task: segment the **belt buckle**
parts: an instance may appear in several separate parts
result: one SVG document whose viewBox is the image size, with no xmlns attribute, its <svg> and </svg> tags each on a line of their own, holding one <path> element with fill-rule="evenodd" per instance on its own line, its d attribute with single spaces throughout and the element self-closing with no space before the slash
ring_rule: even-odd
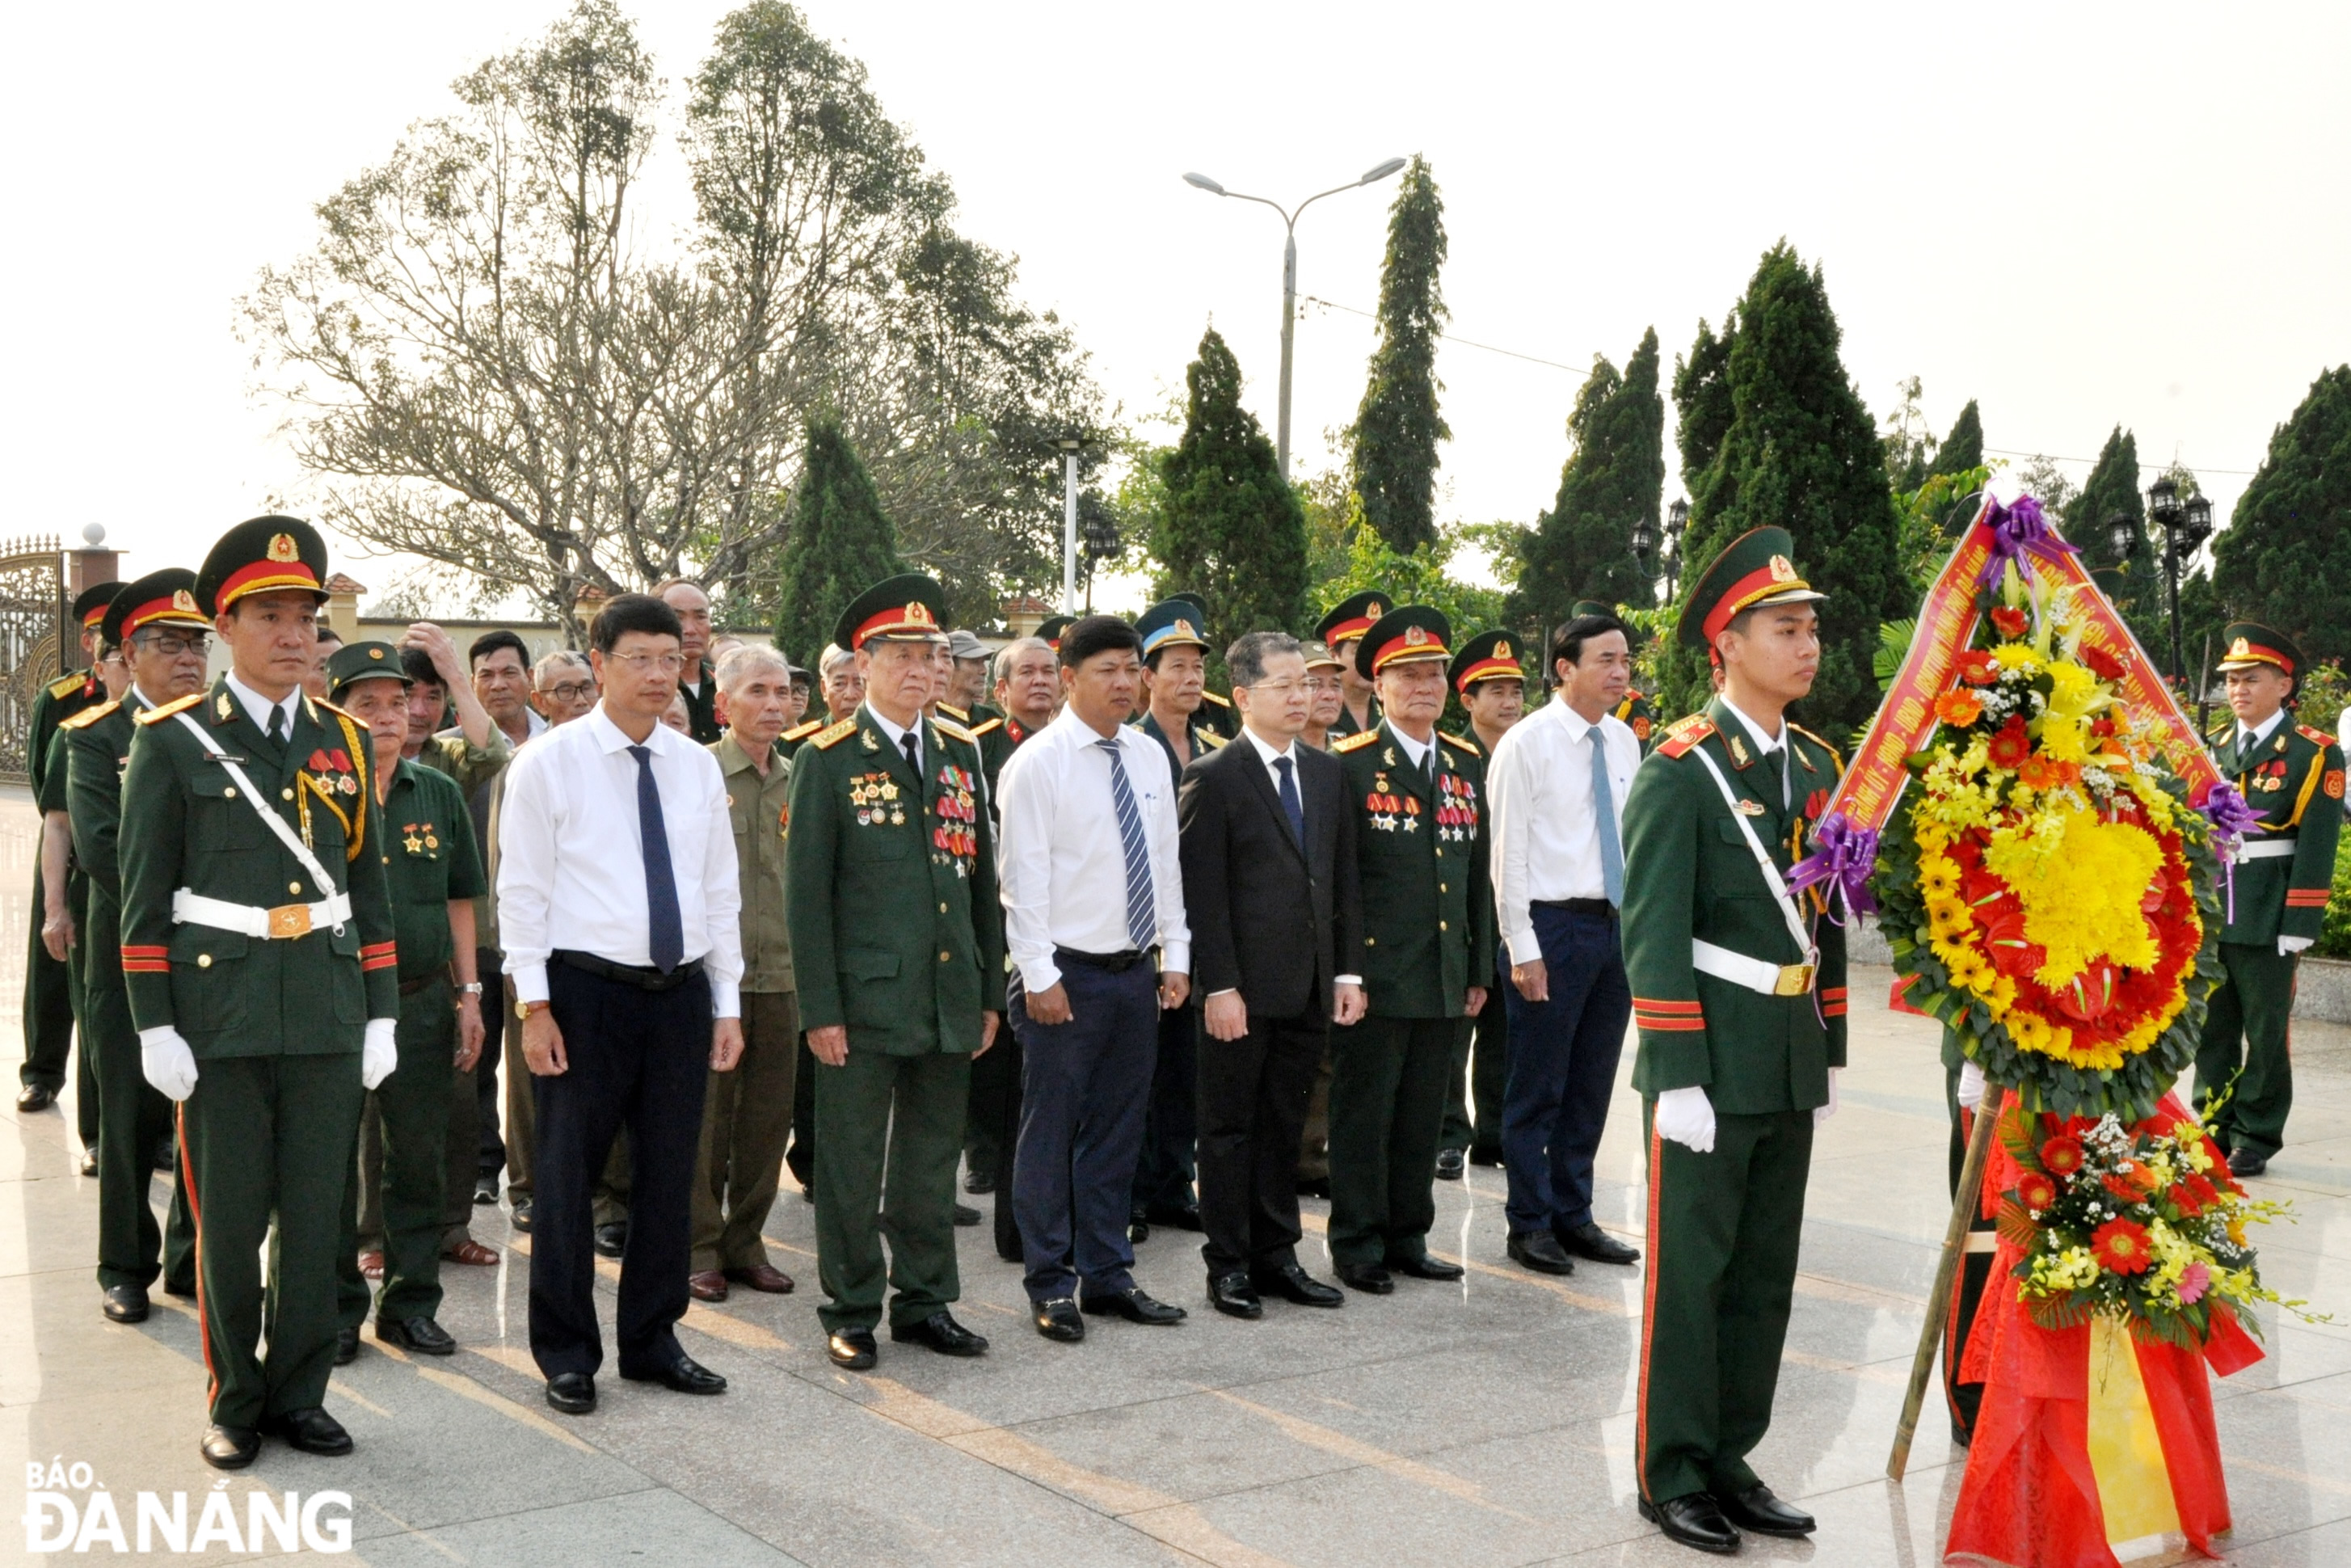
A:
<svg viewBox="0 0 2351 1568">
<path fill-rule="evenodd" d="M 1809 962 L 1782 966 L 1779 970 L 1773 993 L 1777 997 L 1794 997 L 1808 994 L 1813 987 L 1815 966 Z"/>
<path fill-rule="evenodd" d="M 272 907 L 267 910 L 269 939 L 290 939 L 307 936 L 312 928 L 309 906 L 304 903 Z"/>
</svg>

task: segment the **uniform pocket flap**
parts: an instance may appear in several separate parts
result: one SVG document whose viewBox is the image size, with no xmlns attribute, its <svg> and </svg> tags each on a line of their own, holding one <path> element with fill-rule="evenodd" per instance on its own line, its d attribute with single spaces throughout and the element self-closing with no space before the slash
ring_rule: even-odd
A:
<svg viewBox="0 0 2351 1568">
<path fill-rule="evenodd" d="M 879 979 L 895 977 L 900 971 L 900 958 L 897 954 L 883 950 L 851 948 L 842 950 L 840 959 L 840 967 L 845 973 L 860 979 Z"/>
<path fill-rule="evenodd" d="M 1745 848 L 1747 844 L 1746 835 L 1738 821 L 1734 818 L 1719 819 L 1718 828 L 1720 838 L 1724 842 Z"/>
<path fill-rule="evenodd" d="M 214 963 L 241 958 L 246 956 L 249 938 L 244 934 L 193 924 L 184 924 L 175 927 L 170 951 L 172 963 L 208 967 Z"/>
</svg>

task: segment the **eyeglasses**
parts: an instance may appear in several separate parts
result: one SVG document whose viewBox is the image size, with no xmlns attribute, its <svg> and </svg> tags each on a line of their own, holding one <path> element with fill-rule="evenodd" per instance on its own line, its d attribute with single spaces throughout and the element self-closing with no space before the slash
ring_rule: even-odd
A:
<svg viewBox="0 0 2351 1568">
<path fill-rule="evenodd" d="M 540 695 L 566 702 L 578 702 L 593 697 L 596 689 L 592 682 L 575 682 L 540 688 Z"/>
<path fill-rule="evenodd" d="M 135 647 L 168 657 L 177 657 L 189 653 L 205 653 L 208 649 L 208 636 L 203 633 L 183 636 L 157 632 L 135 634 L 132 641 Z"/>
<path fill-rule="evenodd" d="M 617 654 L 609 653 L 604 656 L 608 662 L 616 662 L 625 665 L 633 673 L 640 674 L 656 672 L 674 675 L 682 673 L 684 664 L 684 656 L 677 653 L 660 654 L 643 653 Z"/>
</svg>

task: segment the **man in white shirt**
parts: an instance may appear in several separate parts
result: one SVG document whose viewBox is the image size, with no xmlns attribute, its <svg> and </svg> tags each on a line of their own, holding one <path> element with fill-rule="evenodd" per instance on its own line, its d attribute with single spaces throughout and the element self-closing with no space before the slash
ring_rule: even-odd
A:
<svg viewBox="0 0 2351 1568">
<path fill-rule="evenodd" d="M 1488 766 L 1489 800 L 1495 831 L 1493 886 L 1509 986 L 1504 988 L 1510 1036 L 1502 1125 L 1509 1257 L 1539 1273 L 1572 1273 L 1572 1253 L 1602 1262 L 1629 1264 L 1639 1253 L 1602 1231 L 1592 1217 L 1592 1173 L 1631 1008 L 1618 924 L 1625 873 L 1619 818 L 1642 752 L 1632 729 L 1613 714 L 1631 680 L 1630 636 L 1614 614 L 1586 614 L 1565 622 L 1552 636 L 1550 666 L 1557 686 L 1550 702 L 1500 737 Z"/>
<path fill-rule="evenodd" d="M 1173 791 L 1158 746 L 1123 723 L 1141 675 L 1141 637 L 1115 616 L 1087 616 L 1065 631 L 1058 653 L 1067 706 L 1016 752 L 1001 772 L 999 889 L 1017 979 L 1008 1014 L 1021 1044 L 1022 1112 L 1011 1189 L 1037 1329 L 1044 1338 L 1071 1343 L 1085 1337 L 1081 1310 L 1156 1326 L 1181 1322 L 1184 1310 L 1156 1301 L 1134 1283 L 1126 1214 L 1156 1057 L 1160 1011 L 1186 1004 L 1190 964 Z"/>
<path fill-rule="evenodd" d="M 711 754 L 662 725 L 683 664 L 676 612 L 646 594 L 620 594 L 602 607 L 591 629 L 591 658 L 605 696 L 586 719 L 549 732 L 517 756 L 500 809 L 499 909 L 525 1061 L 535 1078 L 537 1152 L 529 1338 L 552 1407 L 569 1415 L 592 1411 L 602 1348 L 596 1316 L 591 1205 L 594 1186 L 616 1132 L 626 1124 L 632 1144 L 632 1221 L 622 1261 L 616 1324 L 621 1375 L 693 1394 L 723 1393 L 726 1380 L 687 1357 L 674 1333 L 689 1302 L 690 1197 L 708 1069 L 729 1071 L 741 1055 L 739 887 L 722 775 Z"/>
</svg>

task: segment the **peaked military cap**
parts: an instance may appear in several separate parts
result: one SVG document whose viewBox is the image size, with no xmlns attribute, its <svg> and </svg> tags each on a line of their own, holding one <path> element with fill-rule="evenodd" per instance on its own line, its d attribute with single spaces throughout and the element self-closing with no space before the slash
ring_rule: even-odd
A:
<svg viewBox="0 0 2351 1568">
<path fill-rule="evenodd" d="M 1771 525 L 1751 529 L 1730 541 L 1702 571 L 1690 589 L 1677 627 L 1680 641 L 1690 647 L 1711 652 L 1715 636 L 1742 612 L 1758 607 L 1823 601 L 1828 595 L 1812 589 L 1794 566 L 1792 538 L 1785 529 Z"/>
<path fill-rule="evenodd" d="M 1143 641 L 1143 656 L 1146 661 L 1165 648 L 1179 646 L 1207 648 L 1205 612 L 1188 597 L 1176 597 L 1153 605 L 1135 620 L 1135 628 Z"/>
<path fill-rule="evenodd" d="M 210 617 L 225 612 L 239 599 L 260 591 L 305 591 L 323 601 L 329 555 L 322 538 L 312 526 L 297 518 L 266 515 L 232 527 L 212 548 L 196 577 L 193 592 L 200 611 Z"/>
<path fill-rule="evenodd" d="M 1193 591 L 1180 591 L 1168 594 L 1168 601 L 1188 604 L 1197 612 L 1197 623 L 1205 626 L 1208 616 L 1208 603 L 1204 596 Z"/>
<path fill-rule="evenodd" d="M 1353 659 L 1358 673 L 1368 679 L 1375 677 L 1379 671 L 1394 664 L 1450 659 L 1449 623 L 1442 612 L 1428 606 L 1408 605 L 1391 609 L 1370 626 L 1356 644 Z"/>
<path fill-rule="evenodd" d="M 1061 637 L 1070 626 L 1075 623 L 1077 617 L 1063 614 L 1050 617 L 1040 624 L 1036 634 L 1058 653 Z"/>
<path fill-rule="evenodd" d="M 99 625 L 115 598 L 126 585 L 119 580 L 95 584 L 85 589 L 73 600 L 72 615 L 77 627 L 85 632 Z"/>
<path fill-rule="evenodd" d="M 2263 664 L 2273 665 L 2291 677 L 2296 674 L 2303 662 L 2299 647 L 2283 633 L 2256 622 L 2241 622 L 2229 624 L 2222 632 L 2226 650 L 2217 667 L 2223 672 L 2250 669 Z"/>
<path fill-rule="evenodd" d="M 382 640 L 367 640 L 342 645 L 328 659 L 327 667 L 332 698 L 339 701 L 349 689 L 360 682 L 371 679 L 394 679 L 407 685 L 411 681 L 403 668 L 400 649 Z"/>
<path fill-rule="evenodd" d="M 1364 636 L 1393 606 L 1393 596 L 1374 589 L 1353 595 L 1330 610 L 1316 625 L 1314 634 L 1335 652 L 1342 643 Z"/>
<path fill-rule="evenodd" d="M 948 634 L 948 643 L 951 655 L 957 660 L 987 658 L 990 652 L 976 634 L 966 629 L 958 628 Z"/>
<path fill-rule="evenodd" d="M 945 643 L 943 591 L 935 580 L 922 573 L 905 573 L 885 580 L 857 597 L 837 620 L 832 640 L 838 646 L 854 651 L 872 640 Z"/>
<path fill-rule="evenodd" d="M 1506 631 L 1489 631 L 1469 638 L 1453 657 L 1448 669 L 1448 677 L 1456 691 L 1466 694 L 1473 685 L 1489 680 L 1502 679 L 1524 682 L 1525 673 L 1519 662 L 1522 641 Z"/>
<path fill-rule="evenodd" d="M 209 632 L 212 623 L 199 612 L 194 593 L 195 573 L 184 568 L 165 568 L 120 585 L 104 616 L 101 633 L 108 643 L 120 645 L 143 627 L 162 624 Z"/>
</svg>

